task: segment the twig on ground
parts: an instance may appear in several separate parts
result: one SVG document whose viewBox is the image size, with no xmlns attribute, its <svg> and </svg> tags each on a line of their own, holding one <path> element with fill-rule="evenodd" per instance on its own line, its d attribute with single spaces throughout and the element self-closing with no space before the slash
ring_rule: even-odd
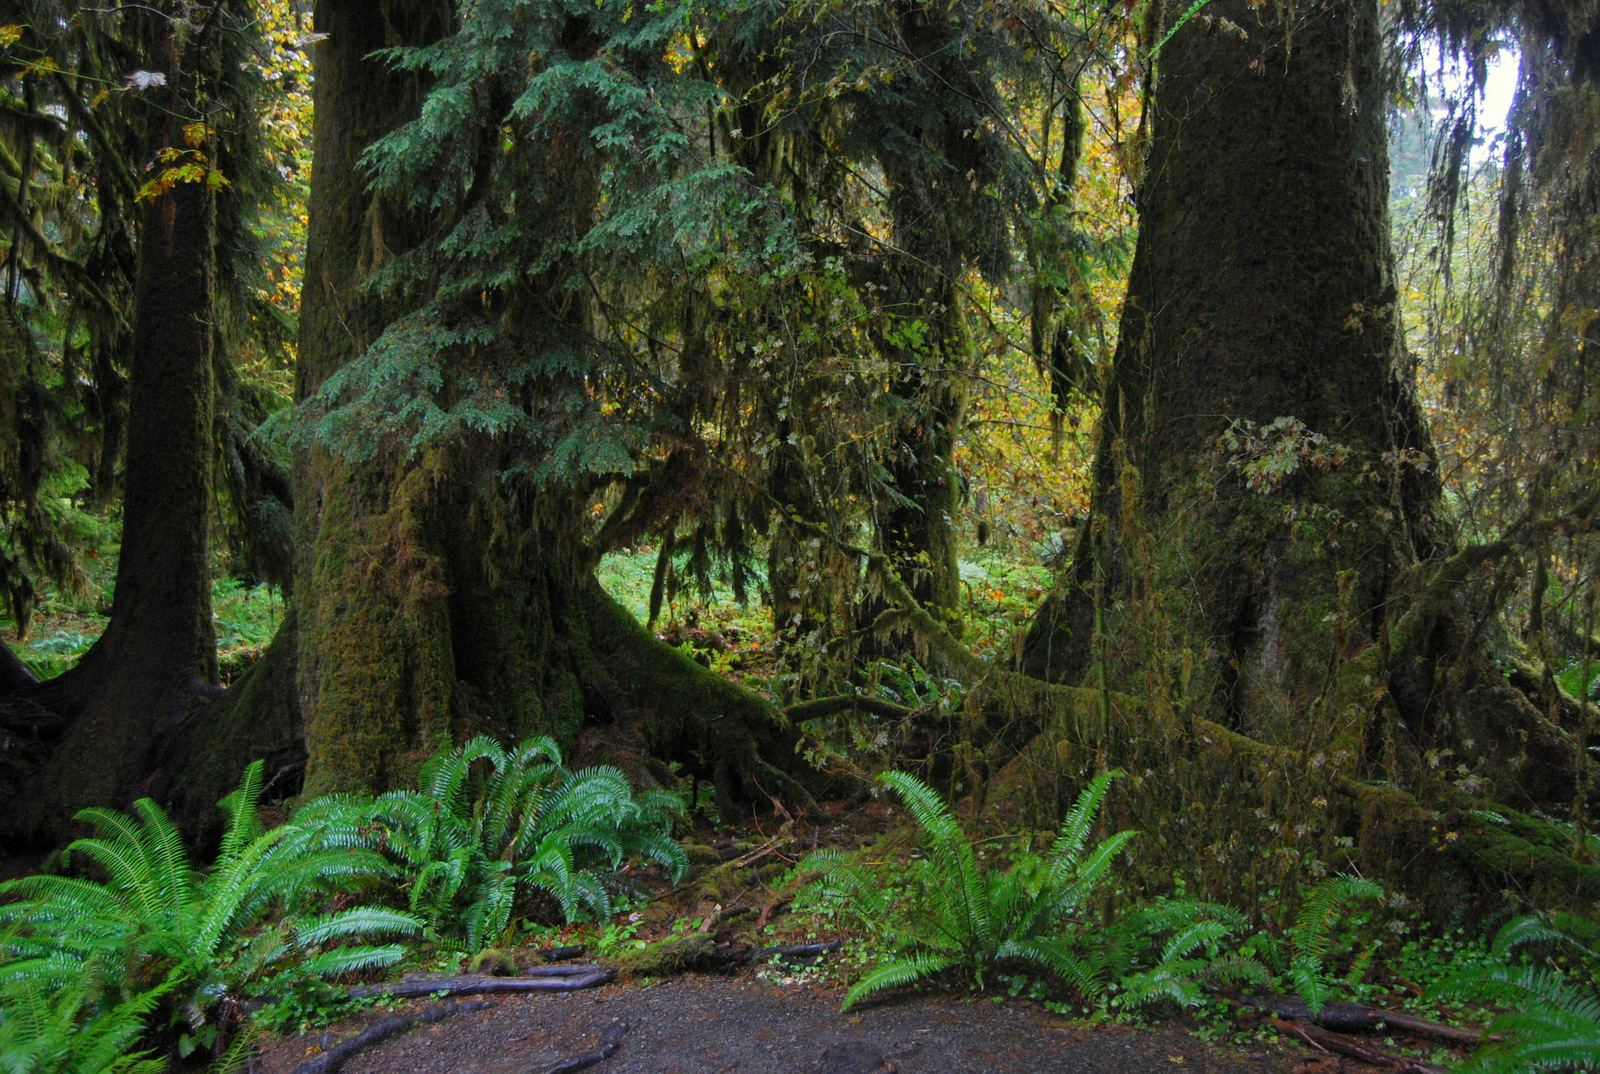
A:
<svg viewBox="0 0 1600 1074">
<path fill-rule="evenodd" d="M 549 991 L 574 991 L 606 983 L 615 978 L 615 970 L 593 965 L 532 967 L 521 977 L 467 976 L 428 978 L 415 978 L 356 987 L 349 991 L 350 998 L 361 998 L 382 995 L 401 997 L 425 996 L 440 993 L 455 995 L 488 994 L 514 994 Z"/>
</svg>

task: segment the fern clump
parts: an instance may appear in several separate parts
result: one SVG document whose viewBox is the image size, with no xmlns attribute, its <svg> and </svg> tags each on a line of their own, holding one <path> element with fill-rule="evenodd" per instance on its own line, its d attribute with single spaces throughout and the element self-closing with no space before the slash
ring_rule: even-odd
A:
<svg viewBox="0 0 1600 1074">
<path fill-rule="evenodd" d="M 1568 913 L 1526 915 L 1511 921 L 1500 930 L 1491 946 L 1491 962 L 1470 966 L 1435 984 L 1428 992 L 1429 998 L 1473 1000 L 1505 1008 L 1489 1025 L 1486 1036 L 1500 1039 L 1481 1048 L 1460 1070 L 1465 1074 L 1524 1074 L 1529 1071 L 1584 1071 L 1600 1069 L 1600 925 Z"/>
<path fill-rule="evenodd" d="M 23 980 L 0 988 L 0 1069 L 9 1074 L 161 1074 L 167 1065 L 145 1051 L 133 1052 L 146 1032 L 148 1019 L 171 989 L 170 983 L 108 1007 L 96 1002 L 88 982 L 81 982 L 53 992 L 33 981 Z"/>
<path fill-rule="evenodd" d="M 901 797 L 921 830 L 921 853 L 906 865 L 892 890 L 871 870 L 824 851 L 808 858 L 802 868 L 822 874 L 812 892 L 819 901 L 836 905 L 855 916 L 893 954 L 847 992 L 845 1008 L 878 991 L 928 979 L 945 972 L 960 973 L 979 989 L 998 969 L 1032 969 L 1058 978 L 1085 995 L 1099 995 L 1105 989 L 1106 951 L 1091 940 L 1089 924 L 1082 915 L 1090 898 L 1108 875 L 1116 856 L 1136 833 L 1123 830 L 1087 850 L 1089 834 L 1110 782 L 1119 772 L 1102 773 L 1082 791 L 1047 854 L 1022 856 L 1007 870 L 982 871 L 971 843 L 937 793 L 912 775 L 894 770 L 879 779 Z"/>
<path fill-rule="evenodd" d="M 180 1051 L 218 1044 L 218 1013 L 232 1000 L 254 993 L 292 988 L 297 981 L 392 965 L 405 953 L 398 943 L 371 945 L 358 942 L 378 937 L 417 935 L 423 921 L 407 913 L 366 906 L 309 917 L 299 913 L 354 877 L 382 872 L 387 864 L 371 851 L 323 846 L 292 824 L 264 832 L 256 808 L 263 768 L 258 761 L 247 769 L 240 788 L 221 802 L 229 817 L 215 865 L 202 874 L 192 866 L 178 830 L 164 811 L 148 798 L 134 803 L 134 815 L 94 808 L 77 814 L 98 833 L 70 844 L 62 860 L 87 859 L 106 880 L 40 874 L 0 884 L 0 923 L 0 994 L 8 1025 L 54 1031 L 62 1025 L 65 997 L 92 981 L 100 997 L 97 1018 L 124 1012 L 105 1026 L 105 1035 L 133 1016 L 116 1002 L 158 995 L 183 1027 Z"/>
<path fill-rule="evenodd" d="M 1377 942 L 1357 944 L 1342 972 L 1337 968 L 1342 950 L 1349 950 L 1338 930 L 1341 924 L 1346 924 L 1353 906 L 1360 902 L 1381 899 L 1385 891 L 1376 881 L 1354 876 L 1335 876 L 1322 881 L 1304 895 L 1292 926 L 1286 929 L 1282 940 L 1262 933 L 1253 938 L 1252 947 L 1259 951 L 1266 965 L 1288 982 L 1314 1015 L 1319 1015 L 1328 1002 L 1342 994 L 1357 993 L 1377 951 Z"/>
<path fill-rule="evenodd" d="M 1116 992 L 1109 1004 L 1127 1011 L 1162 1006 L 1188 1008 L 1203 1004 L 1206 989 L 1245 983 L 1264 985 L 1270 983 L 1270 973 L 1247 945 L 1224 943 L 1248 930 L 1249 922 L 1242 912 L 1222 904 L 1184 899 L 1163 899 L 1120 915 L 1105 931 L 1109 965 Z"/>
<path fill-rule="evenodd" d="M 604 874 L 637 859 L 659 862 L 678 880 L 687 869 L 687 859 L 670 831 L 683 806 L 676 796 L 657 791 L 636 796 L 623 773 L 609 766 L 567 770 L 555 741 L 541 735 L 509 749 L 482 735 L 453 750 L 439 752 L 423 766 L 419 790 L 392 792 L 373 799 L 334 796 L 313 801 L 296 813 L 294 825 L 316 835 L 323 844 L 367 847 L 382 853 L 404 889 L 410 910 L 426 920 L 430 939 L 476 953 L 507 930 L 519 891 L 540 891 L 552 896 L 569 922 L 587 913 L 609 917 L 612 905 Z"/>
</svg>

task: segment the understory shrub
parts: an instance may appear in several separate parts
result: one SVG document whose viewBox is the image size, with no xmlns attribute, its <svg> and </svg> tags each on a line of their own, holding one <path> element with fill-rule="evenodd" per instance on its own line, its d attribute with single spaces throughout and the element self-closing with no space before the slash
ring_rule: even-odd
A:
<svg viewBox="0 0 1600 1074">
<path fill-rule="evenodd" d="M 541 891 L 553 898 L 568 921 L 590 914 L 608 918 L 613 907 L 606 877 L 632 858 L 658 862 L 679 880 L 688 866 L 683 850 L 671 835 L 673 820 L 684 811 L 679 797 L 660 790 L 636 795 L 620 770 L 606 766 L 569 771 L 554 740 L 536 736 L 509 750 L 481 735 L 455 750 L 440 751 L 422 767 L 420 790 L 392 792 L 373 799 L 333 795 L 307 804 L 294 815 L 295 825 L 315 834 L 322 844 L 361 847 L 380 852 L 403 888 L 410 910 L 425 919 L 430 940 L 476 953 L 507 930 L 519 893 Z"/>
<path fill-rule="evenodd" d="M 894 770 L 879 779 L 902 798 L 920 829 L 920 852 L 889 882 L 875 871 L 824 850 L 807 858 L 801 869 L 819 874 L 809 897 L 849 913 L 891 955 L 847 991 L 845 1008 L 878 991 L 954 973 L 980 989 L 999 973 L 1034 972 L 1058 979 L 1081 996 L 1098 1000 L 1120 981 L 1119 1005 L 1134 1007 L 1165 1000 L 1186 1005 L 1198 1001 L 1197 979 L 1206 975 L 1220 955 L 1219 942 L 1245 923 L 1237 912 L 1211 904 L 1173 900 L 1106 924 L 1091 914 L 1090 903 L 1135 832 L 1123 830 L 1088 848 L 1089 834 L 1115 771 L 1100 774 L 1081 792 L 1047 852 L 1015 855 L 1006 869 L 982 869 L 972 844 L 937 793 L 910 774 Z"/>
<path fill-rule="evenodd" d="M 63 864 L 83 861 L 105 879 L 39 874 L 1 884 L 0 926 L 0 1033 L 29 1038 L 15 1047 L 51 1051 L 53 1036 L 69 1026 L 103 1041 L 131 1039 L 129 1026 L 143 1018 L 174 1025 L 180 1054 L 219 1047 L 248 996 L 293 988 L 299 982 L 395 964 L 405 952 L 399 943 L 362 943 L 378 937 L 418 935 L 424 922 L 409 913 L 368 906 L 314 914 L 330 894 L 387 868 L 383 858 L 365 849 L 326 846 L 293 824 L 263 831 L 257 810 L 263 766 L 250 765 L 238 789 L 221 802 L 228 818 L 218 858 L 203 875 L 193 868 L 179 832 L 159 805 L 146 798 L 134 803 L 134 815 L 92 808 L 77 815 L 98 834 L 72 842 L 63 854 Z"/>
<path fill-rule="evenodd" d="M 1370 967 L 1377 950 L 1377 942 L 1343 934 L 1353 933 L 1351 910 L 1359 903 L 1383 898 L 1383 887 L 1370 879 L 1352 876 L 1334 876 L 1320 882 L 1304 895 L 1292 926 L 1286 929 L 1282 941 L 1263 933 L 1253 938 L 1252 946 L 1268 967 L 1285 980 L 1306 1004 L 1314 1016 L 1319 1014 L 1330 1000 L 1357 992 Z M 1349 956 L 1341 971 L 1339 967 L 1341 946 Z"/>
</svg>

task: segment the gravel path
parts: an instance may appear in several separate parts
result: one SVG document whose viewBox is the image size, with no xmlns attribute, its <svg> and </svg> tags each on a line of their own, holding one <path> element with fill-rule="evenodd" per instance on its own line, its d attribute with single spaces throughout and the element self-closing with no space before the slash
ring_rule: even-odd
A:
<svg viewBox="0 0 1600 1074">
<path fill-rule="evenodd" d="M 1300 1064 L 1292 1053 L 1274 1050 L 1247 1057 L 1211 1051 L 1179 1029 L 1075 1028 L 1031 1002 L 975 1000 L 941 996 L 913 996 L 839 1013 L 839 993 L 752 980 L 688 976 L 641 988 L 617 986 L 570 994 L 502 998 L 492 1007 L 419 1027 L 354 1058 L 344 1068 L 346 1074 L 542 1074 L 561 1061 L 597 1049 L 606 1027 L 620 1021 L 629 1028 L 612 1057 L 587 1069 L 602 1074 L 1132 1074 L 1287 1074 Z M 360 1029 L 353 1022 L 322 1035 L 280 1039 L 266 1049 L 260 1067 L 262 1074 L 288 1074 L 324 1039 L 330 1043 Z"/>
</svg>

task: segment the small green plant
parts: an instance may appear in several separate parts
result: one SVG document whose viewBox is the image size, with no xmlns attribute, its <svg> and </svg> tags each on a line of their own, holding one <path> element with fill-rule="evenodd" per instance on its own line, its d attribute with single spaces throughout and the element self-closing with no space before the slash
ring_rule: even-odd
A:
<svg viewBox="0 0 1600 1074">
<path fill-rule="evenodd" d="M 291 825 L 263 832 L 256 809 L 263 767 L 259 761 L 248 768 L 239 788 L 221 803 L 229 816 L 216 864 L 203 875 L 194 870 L 176 827 L 157 803 L 143 798 L 134 804 L 135 817 L 105 808 L 85 810 L 77 815 L 99 833 L 70 844 L 62 859 L 87 858 L 107 879 L 38 875 L 0 884 L 0 897 L 17 900 L 0 907 L 0 979 L 50 995 L 67 992 L 83 981 L 106 981 L 107 991 L 130 997 L 161 990 L 183 1030 L 180 1051 L 217 1041 L 217 1013 L 226 1003 L 262 988 L 277 992 L 302 980 L 391 965 L 404 955 L 400 944 L 373 946 L 348 943 L 381 935 L 416 935 L 423 923 L 408 913 L 363 906 L 328 914 L 299 916 L 296 912 L 344 880 L 383 871 L 385 863 L 371 852 L 324 846 Z M 265 927 L 258 927 L 274 908 L 286 911 Z"/>
<path fill-rule="evenodd" d="M 1329 1001 L 1339 995 L 1357 992 L 1377 950 L 1377 943 L 1356 944 L 1358 948 L 1341 974 L 1335 970 L 1336 955 L 1351 937 L 1339 935 L 1339 926 L 1350 925 L 1350 910 L 1358 901 L 1382 899 L 1383 888 L 1374 881 L 1354 876 L 1341 876 L 1325 879 L 1305 894 L 1292 926 L 1285 930 L 1285 943 L 1260 933 L 1253 944 L 1271 969 L 1287 980 L 1314 1015 L 1319 1014 Z"/>
<path fill-rule="evenodd" d="M 1027 967 L 1061 978 L 1081 993 L 1095 995 L 1104 989 L 1105 957 L 1090 940 L 1089 923 L 1079 916 L 1088 900 L 1109 873 L 1116 856 L 1135 833 L 1124 830 L 1085 852 L 1089 833 L 1115 771 L 1100 774 L 1083 790 L 1047 854 L 1021 856 L 1006 870 L 981 871 L 974 848 L 936 792 L 907 772 L 891 771 L 879 779 L 905 802 L 922 833 L 921 852 L 901 873 L 900 887 L 885 886 L 873 872 L 824 851 L 808 858 L 802 869 L 822 874 L 812 891 L 818 902 L 840 906 L 850 912 L 893 953 L 847 992 L 844 1008 L 876 992 L 928 979 L 947 971 L 960 971 L 978 988 L 1002 966 Z"/>
<path fill-rule="evenodd" d="M 1434 985 L 1427 994 L 1434 999 L 1466 999 L 1506 1007 L 1489 1026 L 1486 1035 L 1503 1039 L 1483 1047 L 1458 1070 L 1470 1074 L 1522 1074 L 1533 1070 L 1584 1071 L 1600 1069 L 1600 926 L 1570 913 L 1535 914 L 1512 920 L 1499 931 L 1490 949 L 1491 962 L 1468 967 Z"/>
<path fill-rule="evenodd" d="M 1249 924 L 1244 914 L 1229 906 L 1186 899 L 1162 899 L 1119 916 L 1106 930 L 1110 970 L 1116 975 L 1116 993 L 1110 1005 L 1127 1011 L 1159 1006 L 1193 1008 L 1205 1002 L 1205 988 L 1245 982 L 1261 985 L 1268 983 L 1271 975 L 1250 949 L 1235 945 L 1228 950 L 1223 941 L 1244 931 Z"/>
<path fill-rule="evenodd" d="M 555 898 L 568 922 L 588 913 L 610 917 L 612 901 L 599 865 L 618 870 L 631 858 L 661 862 L 677 880 L 687 868 L 686 856 L 670 833 L 673 819 L 682 813 L 682 803 L 671 793 L 656 791 L 635 796 L 624 775 L 613 767 L 596 767 L 573 772 L 563 767 L 558 746 L 548 737 L 535 737 L 510 750 L 482 735 L 453 750 L 439 752 L 423 766 L 420 791 L 397 791 L 372 799 L 332 797 L 311 802 L 295 815 L 295 824 L 323 833 L 323 840 L 373 847 L 388 857 L 405 887 L 410 909 L 427 920 L 430 938 L 474 953 L 497 940 L 507 929 L 519 890 L 538 889 Z M 473 770 L 481 761 L 487 772 L 475 779 Z"/>
</svg>

